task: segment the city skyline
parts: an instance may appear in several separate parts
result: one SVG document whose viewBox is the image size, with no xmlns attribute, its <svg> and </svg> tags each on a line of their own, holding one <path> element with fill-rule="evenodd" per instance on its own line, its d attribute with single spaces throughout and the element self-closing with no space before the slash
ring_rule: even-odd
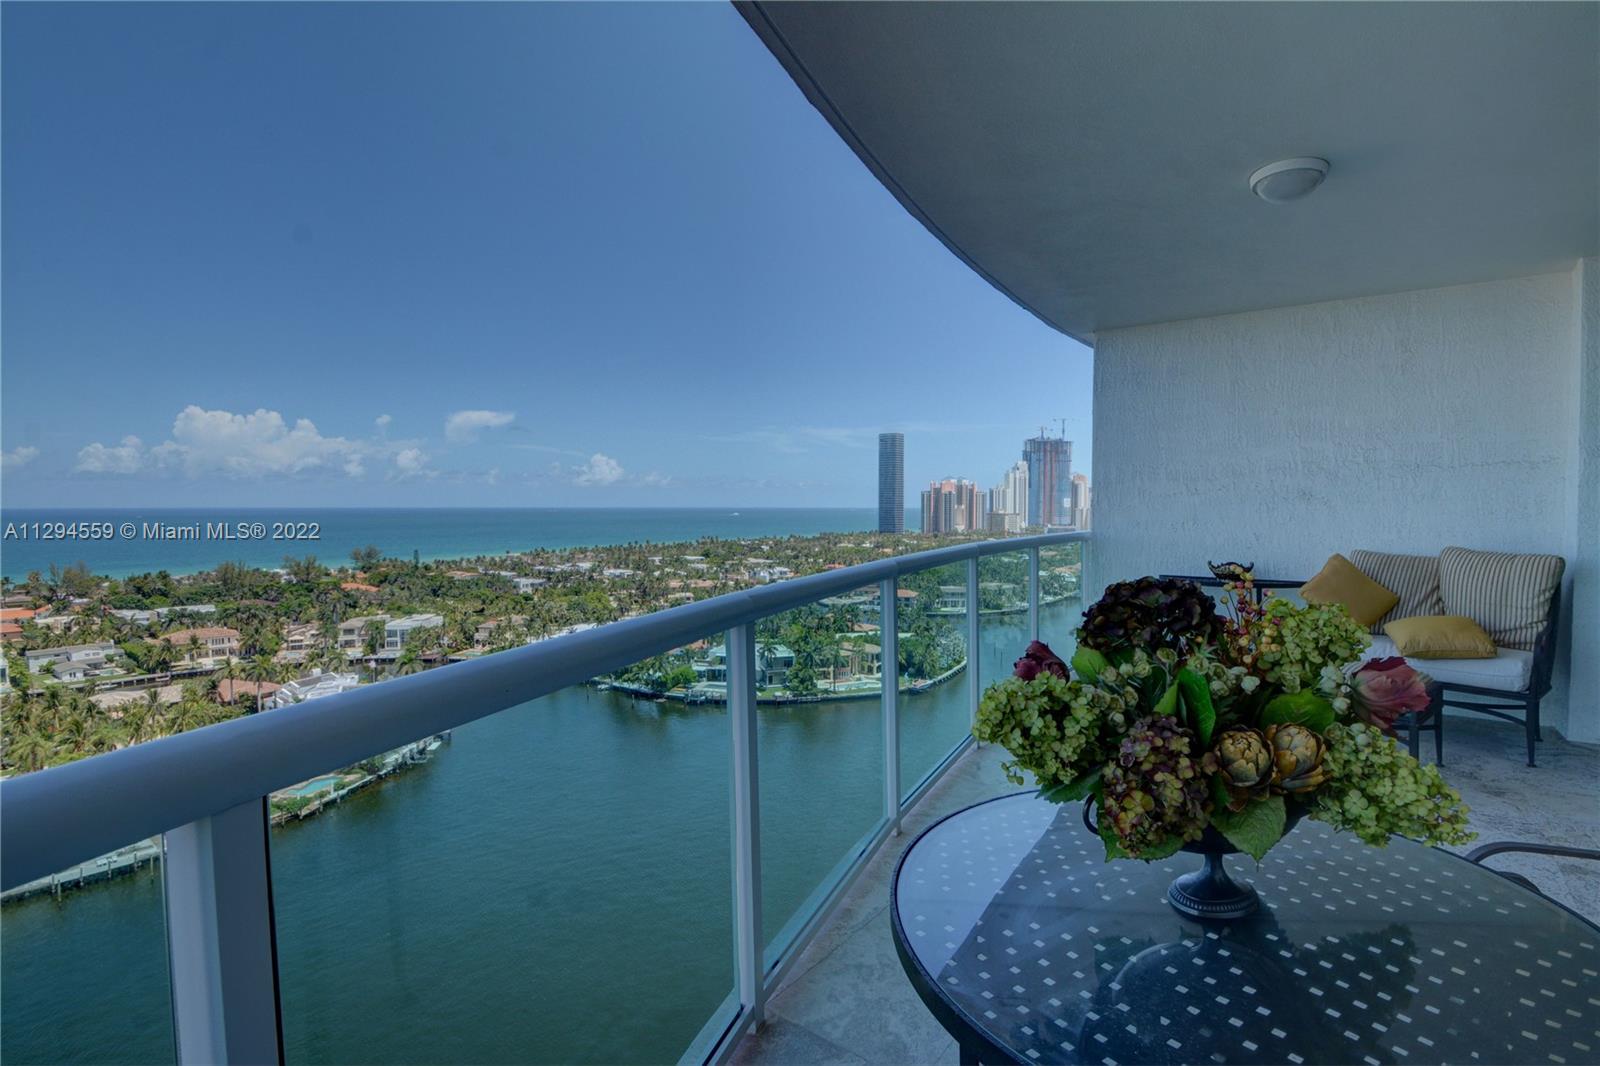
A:
<svg viewBox="0 0 1600 1066">
<path fill-rule="evenodd" d="M 1064 414 L 1084 436 L 1090 421 L 1090 354 L 995 292 L 899 206 L 801 95 L 732 8 L 712 6 L 508 5 L 384 8 L 385 49 L 370 48 L 372 10 L 334 5 L 178 5 L 134 10 L 94 5 L 8 6 L 3 40 L 6 281 L 0 421 L 0 502 L 9 507 L 360 506 L 865 506 L 874 496 L 872 456 L 879 431 L 907 434 L 905 477 L 920 485 L 950 469 L 986 469 L 1013 450 L 1018 429 Z M 866 396 L 892 416 L 863 417 Z"/>
<path fill-rule="evenodd" d="M 1092 519 L 1092 486 L 1087 474 L 1070 469 L 1074 441 L 1063 437 L 1051 438 L 1043 428 L 1038 436 L 1024 439 L 1021 458 L 1005 470 L 997 484 L 988 489 L 963 477 L 953 475 L 931 480 L 928 488 L 921 492 L 921 532 L 928 533 L 987 531 L 1013 534 L 1029 527 L 1090 529 Z M 882 492 L 882 459 L 880 455 L 880 501 Z M 1054 486 L 1049 492 L 1041 486 Z"/>
</svg>

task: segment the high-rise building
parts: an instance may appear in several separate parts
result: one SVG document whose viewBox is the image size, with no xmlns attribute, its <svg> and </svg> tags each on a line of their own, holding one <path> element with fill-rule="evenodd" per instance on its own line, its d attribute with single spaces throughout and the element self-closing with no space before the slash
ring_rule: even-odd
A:
<svg viewBox="0 0 1600 1066">
<path fill-rule="evenodd" d="M 880 433 L 878 456 L 878 531 L 897 533 L 904 531 L 905 523 L 904 488 L 904 437 L 902 433 Z"/>
<path fill-rule="evenodd" d="M 986 512 L 983 494 L 975 482 L 951 478 L 933 482 L 921 493 L 922 529 L 924 533 L 966 532 L 982 530 L 985 526 Z"/>
<path fill-rule="evenodd" d="M 1071 479 L 1071 497 L 1073 524 L 1079 530 L 1091 529 L 1091 486 L 1088 478 L 1080 473 L 1074 473 Z"/>
<path fill-rule="evenodd" d="M 1040 435 L 1024 441 L 1023 458 L 1028 468 L 1028 495 L 1027 524 L 1031 526 L 1065 526 L 1071 521 L 1071 440 L 1048 437 L 1042 429 Z"/>
<path fill-rule="evenodd" d="M 1000 482 L 990 493 L 989 512 L 993 514 L 1017 516 L 1014 524 L 1009 524 L 1004 521 L 997 527 L 991 524 L 987 527 L 1017 531 L 1024 523 L 1028 505 L 1028 468 L 1026 462 L 1017 461 L 1003 476 Z"/>
</svg>

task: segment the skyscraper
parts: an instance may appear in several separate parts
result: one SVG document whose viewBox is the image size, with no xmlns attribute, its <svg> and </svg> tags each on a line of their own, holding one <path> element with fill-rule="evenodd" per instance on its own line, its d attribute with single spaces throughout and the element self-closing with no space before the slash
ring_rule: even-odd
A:
<svg viewBox="0 0 1600 1066">
<path fill-rule="evenodd" d="M 1081 473 L 1074 473 L 1071 478 L 1072 496 L 1072 523 L 1079 530 L 1091 529 L 1091 486 L 1088 478 Z"/>
<path fill-rule="evenodd" d="M 1018 532 L 1023 528 L 1028 506 L 1028 468 L 1025 462 L 1019 461 L 1006 471 L 1001 480 L 989 493 L 989 513 L 986 517 L 985 528 L 997 532 Z"/>
<path fill-rule="evenodd" d="M 951 478 L 931 483 L 929 488 L 921 493 L 922 533 L 964 532 L 982 530 L 986 521 L 983 494 L 975 482 Z"/>
<path fill-rule="evenodd" d="M 1040 436 L 1024 441 L 1023 458 L 1028 468 L 1028 496 L 1027 523 L 1031 526 L 1068 525 L 1071 521 L 1071 454 L 1072 442 L 1063 438 L 1050 438 L 1041 430 Z"/>
<path fill-rule="evenodd" d="M 904 484 L 904 437 L 902 433 L 880 433 L 878 440 L 878 531 L 896 533 L 903 532 L 905 527 Z"/>
</svg>

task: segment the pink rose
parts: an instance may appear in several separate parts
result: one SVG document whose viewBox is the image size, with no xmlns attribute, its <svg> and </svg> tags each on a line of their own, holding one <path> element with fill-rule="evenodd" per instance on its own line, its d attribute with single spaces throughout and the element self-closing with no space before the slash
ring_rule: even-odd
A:
<svg viewBox="0 0 1600 1066">
<path fill-rule="evenodd" d="M 1359 717 L 1387 733 L 1393 733 L 1395 719 L 1405 714 L 1426 712 L 1430 705 L 1427 676 L 1412 668 L 1402 657 L 1386 657 L 1369 661 L 1356 670 L 1350 678 L 1354 707 Z"/>
<path fill-rule="evenodd" d="M 1014 665 L 1014 675 L 1024 680 L 1033 680 L 1041 673 L 1047 673 L 1064 680 L 1069 677 L 1068 666 L 1045 643 L 1036 640 L 1030 643 L 1023 656 Z"/>
</svg>

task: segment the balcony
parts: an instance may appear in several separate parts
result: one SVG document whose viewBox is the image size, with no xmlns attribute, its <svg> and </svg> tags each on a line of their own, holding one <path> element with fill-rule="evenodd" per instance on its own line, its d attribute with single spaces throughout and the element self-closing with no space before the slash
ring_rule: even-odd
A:
<svg viewBox="0 0 1600 1066">
<path fill-rule="evenodd" d="M 1236 557 L 1273 576 L 1305 577 L 1333 552 L 1365 547 L 1430 555 L 1449 545 L 1558 554 L 1567 560 L 1555 675 L 1538 769 L 1523 766 L 1518 732 L 1453 716 L 1447 764 L 1484 836 L 1600 847 L 1594 820 L 1600 735 L 1600 178 L 1600 36 L 1595 5 L 1045 6 L 740 4 L 741 13 L 815 106 L 909 212 L 1003 294 L 1096 350 L 1096 532 L 997 540 L 786 581 L 183 734 L 5 782 L 0 797 L 5 889 L 129 874 L 115 924 L 97 890 L 5 919 L 8 1059 L 207 1061 L 950 1061 L 956 1049 L 910 992 L 885 928 L 886 878 L 906 840 L 944 813 L 1004 790 L 994 749 L 976 749 L 967 733 L 977 695 L 1035 634 L 1069 649 L 1079 588 Z M 954 622 L 961 666 L 873 682 L 867 661 L 829 682 L 840 701 L 764 704 L 757 653 L 832 612 L 874 617 L 878 662 L 896 663 L 904 591 L 929 595 Z M 611 698 L 599 687 L 631 663 L 698 643 L 725 647 L 721 692 L 682 706 Z M 1267 204 L 1252 196 L 1246 178 L 1263 161 L 1326 152 L 1328 182 L 1300 204 Z M 1600 918 L 1593 874 L 1565 862 L 1505 862 L 1590 919 Z M 108 1014 L 124 1020 L 113 1042 L 85 1042 L 83 1020 Z M 104 922 L 89 950 L 58 951 L 73 923 Z M 483 892 L 482 869 L 516 870 L 515 891 Z M 1068 592 L 1043 576 L 1066 567 L 1082 579 Z M 624 713 L 653 733 L 607 730 Z"/>
</svg>

